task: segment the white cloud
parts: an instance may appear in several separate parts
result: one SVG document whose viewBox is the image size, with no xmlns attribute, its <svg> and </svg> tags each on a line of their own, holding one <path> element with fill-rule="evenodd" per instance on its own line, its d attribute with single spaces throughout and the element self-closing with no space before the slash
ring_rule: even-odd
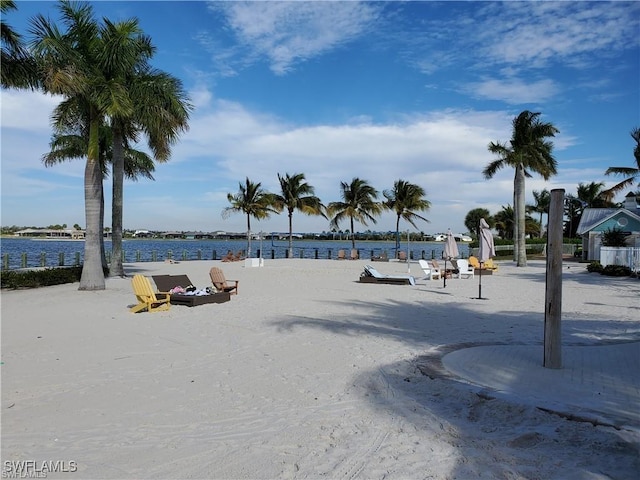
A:
<svg viewBox="0 0 640 480">
<path fill-rule="evenodd" d="M 155 181 L 126 182 L 125 191 L 125 227 L 138 229 L 140 218 L 147 218 L 150 210 L 163 213 L 150 219 L 144 228 L 160 229 L 244 231 L 246 218 L 237 215 L 223 221 L 220 214 L 227 205 L 226 194 L 236 192 L 240 181 L 247 177 L 271 191 L 278 191 L 277 173 L 303 173 L 324 203 L 339 200 L 339 184 L 356 176 L 365 179 L 381 192 L 400 178 L 422 185 L 433 207 L 426 214 L 431 224 L 419 224 L 419 229 L 426 232 L 443 231 L 450 227 L 456 231 L 464 231 L 463 218 L 471 208 L 483 207 L 495 212 L 511 202 L 514 173 L 507 169 L 499 172 L 491 181 L 484 181 L 481 171 L 492 159 L 487 149 L 488 142 L 509 140 L 513 112 L 450 109 L 423 114 L 406 115 L 394 122 L 374 123 L 362 117 L 359 122 L 340 125 L 291 125 L 271 115 L 249 110 L 239 103 L 217 98 L 203 88 L 197 94 L 199 108 L 193 113 L 189 131 L 175 148 L 170 163 L 156 166 Z M 24 128 L 15 128 L 7 135 L 3 125 L 2 159 L 3 179 L 3 223 L 20 224 L 21 215 L 28 215 L 28 224 L 75 223 L 83 216 L 82 176 L 83 162 L 74 162 L 44 171 L 39 161 L 40 152 L 33 163 L 22 161 Z M 586 181 L 588 159 L 580 159 L 571 164 L 547 185 L 570 185 L 574 191 L 578 181 Z M 328 221 L 296 214 L 293 227 L 298 231 L 320 231 L 328 229 Z M 266 221 L 256 223 L 253 228 L 273 231 L 287 231 L 287 215 L 277 215 Z M 30 143 L 46 150 L 49 132 L 38 126 L 42 133 L 28 132 Z M 391 230 L 395 228 L 395 216 L 386 213 L 372 229 Z M 545 188 L 538 179 L 529 179 L 526 190 Z M 569 145 L 574 140 L 569 136 L 557 139 L 560 144 Z M 19 200 L 25 206 L 19 213 L 11 208 Z M 50 212 L 68 212 L 66 218 L 52 217 Z M 110 185 L 107 180 L 104 191 L 110 197 Z M 594 178 L 602 178 L 602 172 L 594 171 Z M 33 111 L 34 118 L 44 117 Z"/>
<path fill-rule="evenodd" d="M 450 9 L 457 9 L 455 17 L 439 18 L 436 6 L 425 17 L 423 21 L 405 32 L 396 32 L 395 37 L 397 43 L 411 47 L 400 49 L 402 56 L 419 71 L 429 75 L 445 71 L 457 78 L 457 83 L 469 82 L 469 86 L 457 89 L 483 98 L 506 101 L 511 104 L 522 103 L 539 103 L 554 97 L 570 85 L 563 86 L 559 80 L 540 79 L 536 72 L 548 68 L 577 71 L 589 71 L 597 62 L 600 67 L 608 61 L 608 70 L 599 72 L 603 78 L 613 75 L 614 69 L 629 68 L 615 60 L 626 51 L 640 45 L 640 2 L 561 2 L 479 2 L 457 3 Z M 603 91 L 598 98 L 591 91 L 592 99 L 610 99 L 617 92 Z M 571 88 L 575 88 L 575 77 L 571 76 Z M 603 89 L 612 87 L 603 83 L 598 88 Z M 479 76 L 485 80 L 468 80 Z"/>
<path fill-rule="evenodd" d="M 3 128 L 18 128 L 29 131 L 38 132 L 50 132 L 50 116 L 54 109 L 61 102 L 61 97 L 48 95 L 44 95 L 38 92 L 27 91 L 7 90 L 2 89 L 2 115 L 1 119 Z"/>
<path fill-rule="evenodd" d="M 375 124 L 370 122 L 340 125 L 318 125 L 296 126 L 285 124 L 278 119 L 250 111 L 233 102 L 217 101 L 206 111 L 200 111 L 193 119 L 190 131 L 178 151 L 181 173 L 171 172 L 175 183 L 179 178 L 194 173 L 196 162 L 183 156 L 209 154 L 208 160 L 200 160 L 216 167 L 208 170 L 209 180 L 198 179 L 206 184 L 206 196 L 183 214 L 197 218 L 204 209 L 214 218 L 227 206 L 226 193 L 236 193 L 238 182 L 247 177 L 269 190 L 278 191 L 277 173 L 304 173 L 309 183 L 315 187 L 316 193 L 325 203 L 338 200 L 340 183 L 356 176 L 365 179 L 380 191 L 391 187 L 394 180 L 403 178 L 423 186 L 434 207 L 425 215 L 436 224 L 461 230 L 461 222 L 471 205 L 492 208 L 506 202 L 495 198 L 510 198 L 512 186 L 512 173 L 497 174 L 495 181 L 485 183 L 480 171 L 491 160 L 486 148 L 488 143 L 510 133 L 511 115 L 504 112 L 443 111 L 425 115 L 406 116 L 396 123 Z M 298 215 L 295 221 L 296 229 L 322 230 L 328 228 L 324 221 Z M 267 222 L 272 230 L 286 230 L 286 216 L 275 216 Z M 386 214 L 374 228 L 394 229 L 394 217 Z M 225 221 L 225 225 L 235 225 L 235 230 L 242 230 L 245 220 L 239 216 Z M 163 206 L 171 218 L 172 205 Z M 423 231 L 431 231 L 431 225 L 423 225 Z M 185 164 L 192 165 L 186 171 Z M 455 217 L 458 225 L 451 221 Z"/>
<path fill-rule="evenodd" d="M 361 35 L 368 30 L 377 18 L 380 7 L 375 4 L 351 1 L 347 2 L 214 2 L 209 5 L 211 9 L 225 14 L 229 28 L 234 32 L 239 43 L 249 50 L 249 58 L 267 58 L 274 73 L 281 75 L 293 69 L 296 64 L 325 53 Z"/>
<path fill-rule="evenodd" d="M 558 94 L 560 89 L 554 81 L 549 79 L 528 82 L 517 78 L 510 78 L 506 79 L 490 79 L 465 85 L 464 90 L 471 96 L 479 98 L 485 98 L 493 100 L 500 100 L 513 105 L 544 102 L 549 100 Z"/>
<path fill-rule="evenodd" d="M 600 55 L 623 50 L 632 46 L 637 46 L 639 41 L 637 34 L 640 23 L 640 4 L 632 2 L 505 2 L 497 4 L 489 3 L 486 9 L 484 19 L 477 32 L 480 44 L 488 45 L 482 49 L 489 58 L 497 62 L 508 64 L 516 64 L 527 67 L 542 67 L 552 62 L 562 62 L 577 66 L 591 65 L 590 57 L 596 51 Z"/>
</svg>

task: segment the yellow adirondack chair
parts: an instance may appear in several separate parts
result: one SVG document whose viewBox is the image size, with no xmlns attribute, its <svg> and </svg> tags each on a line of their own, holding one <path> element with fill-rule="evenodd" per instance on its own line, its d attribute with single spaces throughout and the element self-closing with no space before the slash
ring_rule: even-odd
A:
<svg viewBox="0 0 640 480">
<path fill-rule="evenodd" d="M 490 258 L 483 264 L 485 268 L 496 271 L 497 269 L 498 271 L 498 265 L 496 264 L 494 264 L 493 260 Z"/>
<path fill-rule="evenodd" d="M 482 268 L 484 270 L 492 270 L 494 271 L 498 269 L 498 268 L 497 264 L 494 264 L 492 259 L 491 258 L 482 263 Z M 469 260 L 469 264 L 472 266 L 476 269 L 480 269 L 481 267 L 481 266 L 478 259 L 474 256 L 470 256 L 468 260 Z"/>
<path fill-rule="evenodd" d="M 170 293 L 155 293 L 148 278 L 142 275 L 138 274 L 132 278 L 132 284 L 135 295 L 139 303 L 129 309 L 131 312 L 136 313 L 145 310 L 151 312 L 169 310 L 170 306 Z"/>
</svg>

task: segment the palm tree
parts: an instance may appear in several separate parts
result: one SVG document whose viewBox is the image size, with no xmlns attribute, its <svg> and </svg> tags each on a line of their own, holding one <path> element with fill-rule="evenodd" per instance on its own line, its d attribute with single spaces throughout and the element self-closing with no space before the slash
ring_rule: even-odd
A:
<svg viewBox="0 0 640 480">
<path fill-rule="evenodd" d="M 101 34 L 100 27 L 93 17 L 93 10 L 91 4 L 80 4 L 63 0 L 58 5 L 66 31 L 62 32 L 44 16 L 38 15 L 31 22 L 31 32 L 34 38 L 31 44 L 37 63 L 42 72 L 43 89 L 49 93 L 61 95 L 67 99 L 78 99 L 86 104 L 88 112 L 88 144 L 84 180 L 86 228 L 84 258 L 79 290 L 104 290 L 105 284 L 101 252 L 102 224 L 101 202 L 103 183 L 103 173 L 101 168 L 99 148 L 99 131 L 108 109 L 111 116 L 118 113 L 118 106 L 113 104 L 113 99 L 123 95 L 120 86 L 110 82 L 107 76 L 109 65 L 123 60 L 115 51 L 110 51 Z"/>
<path fill-rule="evenodd" d="M 223 210 L 222 215 L 223 218 L 228 218 L 231 214 L 240 212 L 246 214 L 247 218 L 247 256 L 251 257 L 251 227 L 250 220 L 252 216 L 258 220 L 269 218 L 271 213 L 279 213 L 274 206 L 274 195 L 266 191 L 261 188 L 261 183 L 252 183 L 247 176 L 244 186 L 240 181 L 239 186 L 239 191 L 235 194 L 228 193 L 227 198 L 231 205 Z"/>
<path fill-rule="evenodd" d="M 613 196 L 620 191 L 629 186 L 633 185 L 640 175 L 640 128 L 636 126 L 630 133 L 636 144 L 634 148 L 634 158 L 636 163 L 636 167 L 610 167 L 606 170 L 605 175 L 622 175 L 628 177 L 604 192 L 603 193 L 608 200 L 612 200 Z"/>
<path fill-rule="evenodd" d="M 564 233 L 567 238 L 575 238 L 581 216 L 585 207 L 586 203 L 579 199 L 574 194 L 567 194 L 566 197 L 563 208 L 565 217 L 569 219 L 564 221 Z"/>
<path fill-rule="evenodd" d="M 515 218 L 512 206 L 510 205 L 505 206 L 503 206 L 501 211 L 497 213 L 492 217 L 494 226 L 498 232 L 499 236 L 504 239 L 514 239 L 514 223 Z M 537 234 L 539 231 L 539 223 L 529 215 L 525 215 L 525 232 L 528 234 Z"/>
<path fill-rule="evenodd" d="M 35 36 L 32 45 L 39 67 L 43 70 L 42 79 L 45 90 L 85 104 L 88 115 L 88 143 L 85 172 L 85 207 L 86 225 L 85 258 L 79 290 L 93 290 L 104 289 L 104 276 L 101 265 L 101 252 L 103 211 L 101 210 L 103 173 L 100 164 L 99 130 L 108 115 L 112 122 L 114 177 L 114 244 L 114 273 L 121 274 L 122 190 L 124 171 L 124 150 L 129 139 L 137 142 L 137 132 L 142 131 L 148 134 L 150 148 L 160 159 L 168 157 L 167 149 L 183 124 L 176 125 L 168 113 L 181 112 L 180 105 L 171 104 L 176 98 L 167 99 L 157 93 L 163 90 L 181 94 L 181 90 L 166 88 L 171 84 L 179 86 L 178 81 L 167 82 L 166 75 L 160 74 L 160 88 L 147 81 L 150 73 L 158 75 L 149 68 L 146 62 L 153 52 L 147 37 L 142 35 L 135 20 L 114 24 L 105 19 L 102 27 L 94 20 L 92 6 L 88 4 L 78 4 L 63 0 L 59 5 L 63 23 L 68 27 L 64 33 L 41 15 L 32 20 L 31 32 Z M 130 82 L 134 76 L 142 78 L 136 83 Z"/>
<path fill-rule="evenodd" d="M 514 214 L 513 209 L 511 205 L 502 206 L 502 210 L 497 213 L 493 216 L 495 223 L 495 227 L 501 239 L 513 239 L 514 227 Z"/>
<path fill-rule="evenodd" d="M 288 213 L 289 229 L 289 240 L 288 257 L 293 258 L 293 236 L 292 221 L 293 213 L 296 209 L 307 215 L 320 215 L 326 218 L 324 212 L 325 208 L 320 199 L 314 195 L 314 188 L 306 182 L 304 174 L 298 173 L 291 176 L 288 173 L 282 176 L 278 173 L 278 178 L 281 188 L 281 195 L 274 195 L 275 207 L 279 210 L 286 209 Z"/>
<path fill-rule="evenodd" d="M 577 190 L 577 198 L 582 201 L 584 207 L 593 208 L 610 208 L 614 206 L 614 204 L 608 200 L 606 191 L 603 189 L 605 184 L 602 182 L 591 182 L 587 184 L 579 183 Z"/>
<path fill-rule="evenodd" d="M 543 189 L 543 190 L 539 192 L 535 190 L 533 192 L 534 201 L 534 205 L 529 205 L 526 207 L 527 211 L 539 213 L 540 235 L 538 236 L 542 237 L 543 228 L 542 227 L 543 223 L 542 222 L 543 214 L 548 214 L 550 205 L 550 193 L 547 189 Z"/>
<path fill-rule="evenodd" d="M 148 144 L 156 160 L 163 162 L 169 159 L 172 144 L 177 141 L 178 133 L 188 128 L 187 122 L 191 106 L 180 81 L 167 74 L 153 70 L 149 67 L 148 62 L 155 50 L 149 38 L 143 34 L 136 20 L 130 20 L 114 24 L 105 19 L 105 25 L 102 36 L 109 49 L 117 52 L 123 61 L 111 64 L 107 76 L 113 84 L 118 84 L 121 88 L 121 94 L 113 103 L 114 109 L 106 110 L 110 115 L 113 134 L 112 259 L 110 269 L 110 276 L 124 276 L 122 253 L 124 173 L 125 163 L 124 152 L 128 139 L 136 140 L 140 131 L 148 137 Z"/>
<path fill-rule="evenodd" d="M 82 121 L 82 116 L 72 112 L 74 108 L 67 102 L 62 102 L 56 109 L 53 115 L 56 132 L 53 136 L 50 145 L 51 151 L 43 155 L 42 159 L 45 166 L 50 167 L 69 160 L 85 158 L 88 146 L 88 132 L 86 126 Z M 146 153 L 130 148 L 127 143 L 124 150 L 125 161 L 124 166 L 124 175 L 130 180 L 136 181 L 140 176 L 153 180 L 152 172 L 156 169 L 153 160 Z M 108 177 L 108 165 L 112 160 L 113 143 L 112 138 L 112 131 L 109 126 L 103 125 L 99 133 L 101 170 L 104 178 Z M 108 267 L 105 254 L 104 243 L 104 236 L 101 236 L 101 254 L 103 270 Z M 104 191 L 101 195 L 101 211 L 102 225 L 104 225 Z M 72 126 L 65 124 L 68 120 L 76 123 Z M 122 252 L 117 253 L 121 262 Z M 112 250 L 112 265 L 115 253 Z"/>
<path fill-rule="evenodd" d="M 367 220 L 377 224 L 376 217 L 384 210 L 384 205 L 376 201 L 378 197 L 378 191 L 374 188 L 365 180 L 356 177 L 352 179 L 351 183 L 341 182 L 341 196 L 343 201 L 339 202 L 331 202 L 327 207 L 328 215 L 333 217 L 330 221 L 330 228 L 339 228 L 339 223 L 347 217 L 350 219 L 350 231 L 352 235 L 352 248 L 355 248 L 355 238 L 354 221 L 357 221 L 367 227 Z"/>
<path fill-rule="evenodd" d="M 464 223 L 468 231 L 475 235 L 477 240 L 480 236 L 480 219 L 484 218 L 490 227 L 490 228 L 494 228 L 494 222 L 493 218 L 488 210 L 483 208 L 476 208 L 469 211 L 465 218 Z"/>
<path fill-rule="evenodd" d="M 430 202 L 423 197 L 427 194 L 422 187 L 400 179 L 395 181 L 392 189 L 383 191 L 383 196 L 387 199 L 384 203 L 384 207 L 395 212 L 397 217 L 396 222 L 396 251 L 399 251 L 399 223 L 401 218 L 407 221 L 416 229 L 415 219 L 419 219 L 429 223 L 429 220 L 417 214 L 416 211 L 428 211 L 431 206 Z"/>
<path fill-rule="evenodd" d="M 564 215 L 569 218 L 565 226 L 566 235 L 570 238 L 575 237 L 580 220 L 585 208 L 611 208 L 615 206 L 609 199 L 608 195 L 604 189 L 604 182 L 591 182 L 587 184 L 579 183 L 576 195 L 568 194 L 564 206 Z"/>
<path fill-rule="evenodd" d="M 514 251 L 517 266 L 526 266 L 525 221 L 525 177 L 531 177 L 530 171 L 538 173 L 546 180 L 557 173 L 557 163 L 552 154 L 553 143 L 544 139 L 552 137 L 560 131 L 550 123 L 544 123 L 539 120 L 540 112 L 534 113 L 525 110 L 514 119 L 512 137 L 508 145 L 495 142 L 491 142 L 488 148 L 490 152 L 500 156 L 497 160 L 491 161 L 483 171 L 484 178 L 491 179 L 499 169 L 508 166 L 515 168 L 514 185 L 514 233 L 516 244 Z"/>
<path fill-rule="evenodd" d="M 14 31 L 12 27 L 3 21 L 8 11 L 17 9 L 15 2 L 11 0 L 0 0 L 0 10 L 1 14 L 0 25 L 0 36 L 2 45 L 0 63 L 2 67 L 0 71 L 2 87 L 9 88 L 35 89 L 38 85 L 37 69 L 34 58 L 31 56 L 24 46 L 21 35 Z"/>
</svg>

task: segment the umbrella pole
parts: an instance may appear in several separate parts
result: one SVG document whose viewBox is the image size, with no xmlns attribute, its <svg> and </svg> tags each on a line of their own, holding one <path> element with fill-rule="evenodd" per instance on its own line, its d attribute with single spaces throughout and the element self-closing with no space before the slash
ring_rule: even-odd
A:
<svg viewBox="0 0 640 480">
<path fill-rule="evenodd" d="M 447 268 L 447 259 L 445 256 L 444 270 L 445 271 L 440 273 L 443 275 L 443 283 L 445 289 L 446 287 L 446 280 L 447 272 L 446 274 Z"/>
</svg>

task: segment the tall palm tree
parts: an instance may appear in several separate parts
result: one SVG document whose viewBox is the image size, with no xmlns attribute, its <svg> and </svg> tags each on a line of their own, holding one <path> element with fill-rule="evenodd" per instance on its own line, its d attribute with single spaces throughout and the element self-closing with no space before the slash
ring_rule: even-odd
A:
<svg viewBox="0 0 640 480">
<path fill-rule="evenodd" d="M 543 224 L 542 222 L 543 214 L 548 214 L 550 205 L 550 193 L 546 188 L 540 191 L 533 190 L 534 204 L 526 206 L 526 210 L 532 212 L 539 213 L 540 235 L 538 236 L 542 237 L 543 230 L 542 226 Z"/>
<path fill-rule="evenodd" d="M 514 233 L 516 244 L 514 253 L 517 266 L 526 266 L 525 217 L 525 177 L 531 177 L 529 171 L 537 173 L 547 180 L 557 173 L 557 163 L 552 154 L 553 143 L 545 139 L 553 136 L 560 131 L 550 123 L 544 123 L 539 120 L 540 112 L 533 113 L 525 110 L 514 118 L 512 135 L 509 145 L 491 141 L 488 148 L 491 153 L 498 155 L 498 159 L 489 163 L 483 171 L 484 178 L 491 179 L 499 169 L 507 166 L 515 168 L 514 185 Z"/>
<path fill-rule="evenodd" d="M 350 219 L 350 230 L 352 238 L 352 247 L 355 248 L 355 237 L 354 222 L 357 221 L 367 227 L 367 220 L 377 224 L 375 217 L 380 215 L 384 208 L 383 204 L 377 201 L 378 195 L 378 191 L 374 188 L 365 180 L 356 177 L 352 179 L 351 183 L 341 182 L 341 193 L 342 201 L 336 202 L 331 202 L 327 207 L 328 216 L 334 217 L 330 220 L 330 228 L 334 228 L 339 229 L 339 223 L 347 217 Z"/>
<path fill-rule="evenodd" d="M 607 199 L 612 200 L 614 195 L 625 188 L 633 185 L 640 175 L 640 127 L 635 127 L 630 133 L 636 144 L 634 148 L 634 157 L 636 165 L 635 167 L 610 167 L 606 170 L 605 175 L 620 175 L 628 177 L 623 180 L 609 189 L 603 192 Z"/>
<path fill-rule="evenodd" d="M 425 190 L 421 187 L 401 179 L 395 181 L 392 189 L 384 190 L 382 195 L 387 199 L 384 203 L 385 208 L 396 212 L 396 251 L 399 251 L 399 224 L 401 218 L 407 221 L 415 228 L 417 228 L 415 221 L 417 219 L 430 223 L 428 219 L 416 213 L 416 211 L 428 211 L 431 206 L 430 202 L 424 198 L 426 194 Z"/>
<path fill-rule="evenodd" d="M 56 130 L 50 143 L 50 152 L 43 155 L 42 159 L 45 166 L 50 167 L 69 160 L 78 159 L 85 159 L 88 146 L 88 133 L 87 129 L 79 117 L 67 110 L 68 102 L 62 102 L 56 109 L 53 116 L 55 120 L 54 126 Z M 152 172 L 156 169 L 154 163 L 150 156 L 144 152 L 130 148 L 128 143 L 124 150 L 125 159 L 124 168 L 124 174 L 127 179 L 137 181 L 140 176 L 153 180 Z M 112 162 L 113 141 L 111 128 L 104 124 L 100 129 L 99 137 L 100 147 L 100 162 L 103 178 L 108 176 L 108 164 Z M 101 253 L 103 269 L 108 267 L 105 254 L 104 243 L 104 236 L 101 236 Z M 104 225 L 104 192 L 102 192 L 101 199 L 102 225 Z M 81 122 L 74 127 L 65 124 L 65 119 Z M 120 251 L 120 260 L 122 255 Z"/>
<path fill-rule="evenodd" d="M 54 131 L 50 143 L 50 151 L 42 156 L 42 161 L 47 168 L 67 161 L 78 159 L 86 159 L 88 144 L 88 131 L 81 115 L 76 117 L 78 105 L 73 100 L 63 101 L 57 106 L 52 115 Z M 108 163 L 110 159 L 110 150 L 106 150 L 110 140 L 110 133 L 108 128 L 102 127 L 99 134 L 100 150 L 99 148 L 100 168 L 104 179 L 108 176 Z M 100 237 L 100 253 L 102 268 L 104 272 L 108 266 L 105 253 L 104 236 Z M 100 215 L 101 219 L 100 230 L 104 231 L 104 191 L 101 189 L 100 206 Z M 88 116 L 88 111 L 83 112 Z"/>
<path fill-rule="evenodd" d="M 44 91 L 69 99 L 74 98 L 82 100 L 88 107 L 88 143 L 84 179 L 86 229 L 84 259 L 79 290 L 104 290 L 105 284 L 101 252 L 102 222 L 101 204 L 103 181 L 99 150 L 99 130 L 107 114 L 114 115 L 130 111 L 131 106 L 123 102 L 116 102 L 123 96 L 121 87 L 109 79 L 107 74 L 112 64 L 124 60 L 116 51 L 110 50 L 102 35 L 100 26 L 94 18 L 92 5 L 85 3 L 77 3 L 63 0 L 57 5 L 66 30 L 62 31 L 46 17 L 38 15 L 31 22 L 30 31 L 34 38 L 31 46 L 42 76 Z"/>
<path fill-rule="evenodd" d="M 177 141 L 179 133 L 188 129 L 187 121 L 192 107 L 180 81 L 165 73 L 153 70 L 147 63 L 155 51 L 149 38 L 143 34 L 136 19 L 113 23 L 105 19 L 102 37 L 108 46 L 108 50 L 117 52 L 122 61 L 110 64 L 106 76 L 114 84 L 121 85 L 121 95 L 114 103 L 116 107 L 112 113 L 111 108 L 106 111 L 110 115 L 113 134 L 112 248 L 111 276 L 124 276 L 122 256 L 124 175 L 125 161 L 124 152 L 128 139 L 137 140 L 140 132 L 144 133 L 148 139 L 148 145 L 157 161 L 163 162 L 169 159 L 172 145 Z M 131 108 L 124 108 L 127 104 Z"/>
<path fill-rule="evenodd" d="M 240 212 L 245 214 L 247 218 L 247 256 L 251 257 L 251 225 L 250 220 L 252 216 L 258 220 L 269 218 L 271 213 L 276 213 L 279 211 L 274 206 L 274 195 L 262 189 L 261 182 L 254 183 L 247 177 L 244 184 L 239 181 L 239 191 L 235 194 L 228 193 L 227 198 L 231 205 L 222 210 L 222 218 L 228 218 L 231 214 Z"/>
<path fill-rule="evenodd" d="M 290 175 L 288 173 L 283 176 L 278 173 L 278 178 L 282 193 L 274 195 L 275 207 L 280 210 L 286 209 L 288 213 L 289 229 L 289 237 L 288 258 L 293 258 L 293 235 L 292 222 L 293 214 L 296 209 L 307 215 L 320 215 L 326 218 L 324 212 L 325 208 L 320 199 L 314 195 L 314 187 L 308 184 L 305 180 L 305 175 L 301 173 Z"/>
<path fill-rule="evenodd" d="M 30 54 L 25 47 L 21 35 L 14 30 L 11 26 L 4 21 L 8 11 L 17 9 L 15 2 L 11 0 L 0 0 L 0 24 L 1 56 L 0 64 L 2 65 L 0 72 L 2 88 L 12 88 L 35 89 L 38 85 L 37 69 L 34 58 Z"/>
</svg>

